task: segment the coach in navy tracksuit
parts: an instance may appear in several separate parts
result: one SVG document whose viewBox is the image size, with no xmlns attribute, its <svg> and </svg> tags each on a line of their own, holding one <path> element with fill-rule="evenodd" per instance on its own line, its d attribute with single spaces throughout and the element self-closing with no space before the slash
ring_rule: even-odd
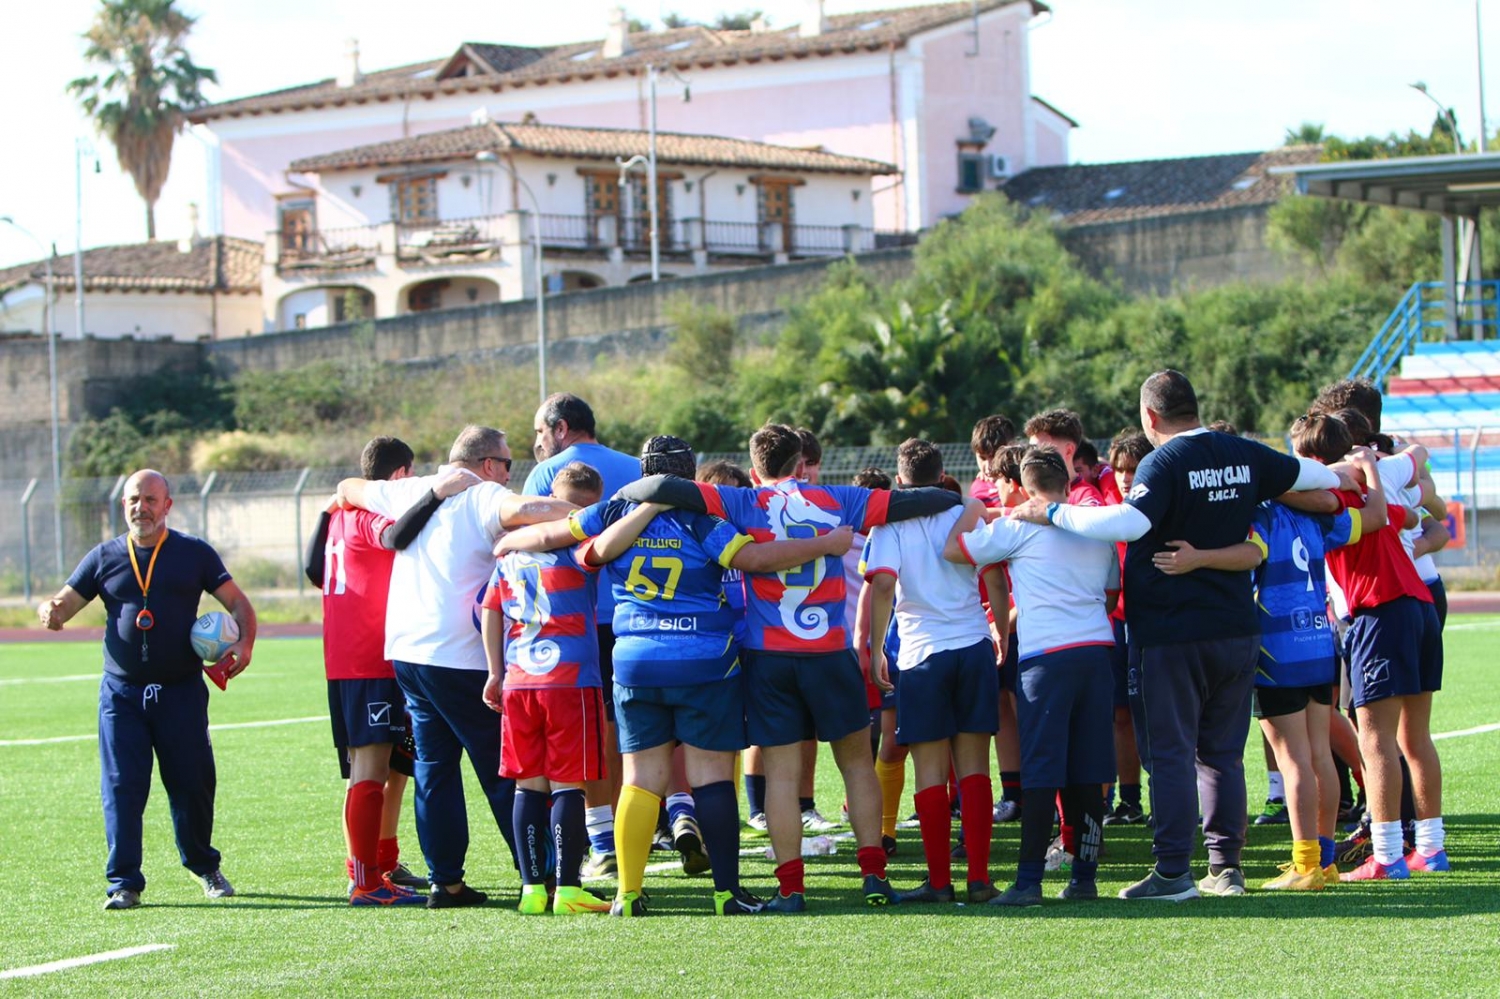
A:
<svg viewBox="0 0 1500 999">
<path fill-rule="evenodd" d="M 128 534 L 97 546 L 84 558 L 60 592 L 37 609 L 42 624 L 57 631 L 95 596 L 102 599 L 108 618 L 104 644 L 104 670 L 99 699 L 99 740 L 107 847 L 108 910 L 138 906 L 146 882 L 141 871 L 143 815 L 150 788 L 154 753 L 166 791 L 182 864 L 199 877 L 210 899 L 235 894 L 220 870 L 220 854 L 211 844 L 216 774 L 209 736 L 203 663 L 191 648 L 190 635 L 202 593 L 210 593 L 235 617 L 242 637 L 230 651 L 229 676 L 235 676 L 250 664 L 256 628 L 255 611 L 212 547 L 202 540 L 167 529 L 166 518 L 172 504 L 167 480 L 158 471 L 142 470 L 129 477 L 122 501 L 129 526 Z"/>
<path fill-rule="evenodd" d="M 1259 503 L 1292 490 L 1338 487 L 1338 476 L 1319 464 L 1290 457 L 1252 441 L 1202 428 L 1194 388 L 1181 373 L 1167 369 L 1152 375 L 1141 387 L 1141 426 L 1157 449 L 1143 459 L 1123 505 L 1095 508 L 1028 502 L 1013 515 L 1035 522 L 1048 523 L 1100 540 L 1128 541 L 1124 580 L 1130 645 L 1142 651 L 1130 667 L 1128 685 L 1141 759 L 1150 775 L 1156 866 L 1143 880 L 1121 891 L 1121 898 L 1183 900 L 1200 894 L 1235 895 L 1245 892 L 1240 862 L 1247 824 L 1243 753 L 1250 721 L 1250 701 L 1259 649 L 1259 626 L 1249 571 L 1208 570 L 1173 577 L 1156 570 L 1151 557 L 1183 540 L 1199 548 L 1218 548 L 1244 541 Z M 1201 792 L 1210 874 L 1195 886 L 1189 869 Z"/>
</svg>

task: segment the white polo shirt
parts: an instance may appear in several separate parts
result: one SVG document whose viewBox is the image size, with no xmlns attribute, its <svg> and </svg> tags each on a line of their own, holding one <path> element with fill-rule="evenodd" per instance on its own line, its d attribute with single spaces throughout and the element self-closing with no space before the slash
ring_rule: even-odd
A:
<svg viewBox="0 0 1500 999">
<path fill-rule="evenodd" d="M 474 609 L 494 569 L 493 545 L 504 532 L 500 522 L 502 499 L 512 491 L 493 482 L 482 482 L 443 502 L 416 540 L 407 549 L 397 552 L 393 563 L 386 620 L 385 657 L 393 660 L 432 666 L 483 671 L 487 668 L 481 636 L 474 624 Z M 369 510 L 394 520 L 411 507 L 452 468 L 444 465 L 436 475 L 366 483 L 364 495 Z"/>
<path fill-rule="evenodd" d="M 865 579 L 887 572 L 897 578 L 895 616 L 901 645 L 896 665 L 901 671 L 914 668 L 936 653 L 970 647 L 991 637 L 979 594 L 975 568 L 946 561 L 941 553 L 949 533 L 962 514 L 962 506 L 938 514 L 874 527 L 871 532 L 865 563 Z"/>
<path fill-rule="evenodd" d="M 1105 591 L 1120 589 L 1120 563 L 1114 543 L 1088 539 L 1056 527 L 1042 526 L 1011 519 L 998 519 L 959 537 L 960 547 L 972 563 L 981 566 L 1007 561 L 1018 614 L 1017 632 L 1020 660 L 1081 645 L 1114 645 L 1113 628 L 1105 610 Z"/>
</svg>

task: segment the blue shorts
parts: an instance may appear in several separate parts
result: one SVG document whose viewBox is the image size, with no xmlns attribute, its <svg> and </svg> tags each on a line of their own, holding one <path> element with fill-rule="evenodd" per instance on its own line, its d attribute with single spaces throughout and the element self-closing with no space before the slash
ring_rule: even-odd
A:
<svg viewBox="0 0 1500 999">
<path fill-rule="evenodd" d="M 746 702 L 750 745 L 773 747 L 814 739 L 829 743 L 869 727 L 864 678 L 852 650 L 802 656 L 747 649 L 742 654 L 746 684 Z"/>
<path fill-rule="evenodd" d="M 1011 632 L 1008 638 L 1006 656 L 998 669 L 998 689 L 1004 691 L 1008 691 L 1014 694 L 1018 691 L 1019 662 L 1018 649 L 1018 638 L 1015 632 Z M 993 659 L 993 644 L 990 652 Z"/>
<path fill-rule="evenodd" d="M 619 749 L 623 754 L 634 753 L 676 741 L 706 751 L 738 751 L 747 748 L 743 675 L 737 674 L 720 680 L 694 685 L 660 687 L 623 685 L 616 681 L 612 684 Z"/>
<path fill-rule="evenodd" d="M 1400 598 L 1356 613 L 1346 637 L 1350 668 L 1352 704 L 1357 707 L 1388 698 L 1436 691 L 1440 689 L 1443 669 L 1443 652 L 1441 628 L 1434 605 L 1411 597 Z"/>
<path fill-rule="evenodd" d="M 1109 646 L 1086 645 L 1031 657 L 1021 663 L 1017 707 L 1023 789 L 1065 787 L 1072 784 L 1107 783 L 1115 779 L 1112 678 Z"/>
<path fill-rule="evenodd" d="M 1115 644 L 1111 654 L 1111 661 L 1114 683 L 1112 704 L 1116 708 L 1129 708 L 1129 683 L 1130 649 L 1127 641 L 1125 622 L 1117 620 L 1112 620 L 1115 639 Z"/>
<path fill-rule="evenodd" d="M 910 669 L 903 670 L 896 701 L 896 742 L 901 745 L 947 740 L 960 733 L 994 734 L 999 726 L 997 709 L 999 686 L 993 641 L 987 639 L 965 648 L 937 652 Z"/>
<path fill-rule="evenodd" d="M 383 743 L 392 743 L 391 769 L 412 776 L 415 750 L 403 694 L 395 678 L 327 680 L 329 708 L 334 742 L 339 757 L 342 776 L 346 779 L 350 776 L 348 753 L 350 748 Z"/>
</svg>

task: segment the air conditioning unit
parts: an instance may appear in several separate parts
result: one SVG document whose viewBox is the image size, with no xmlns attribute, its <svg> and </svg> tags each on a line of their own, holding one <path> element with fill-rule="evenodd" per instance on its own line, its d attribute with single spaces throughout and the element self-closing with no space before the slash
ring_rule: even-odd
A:
<svg viewBox="0 0 1500 999">
<path fill-rule="evenodd" d="M 988 159 L 989 178 L 994 179 L 1007 179 L 1010 175 L 1007 159 L 1003 154 L 991 154 Z"/>
</svg>

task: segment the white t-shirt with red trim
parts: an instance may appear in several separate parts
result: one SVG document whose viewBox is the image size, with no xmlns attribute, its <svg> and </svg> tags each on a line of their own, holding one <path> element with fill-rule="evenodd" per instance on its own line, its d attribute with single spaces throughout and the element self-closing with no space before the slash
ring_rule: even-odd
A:
<svg viewBox="0 0 1500 999">
<path fill-rule="evenodd" d="M 999 519 L 960 536 L 959 542 L 969 561 L 978 567 L 1008 561 L 1012 592 L 1018 611 L 1017 633 L 1020 660 L 1085 644 L 1114 646 L 1113 630 L 1106 609 L 1106 591 L 1120 589 L 1120 564 L 1114 543 L 1092 540 L 1052 526 L 1041 526 L 1011 519 Z"/>
</svg>

